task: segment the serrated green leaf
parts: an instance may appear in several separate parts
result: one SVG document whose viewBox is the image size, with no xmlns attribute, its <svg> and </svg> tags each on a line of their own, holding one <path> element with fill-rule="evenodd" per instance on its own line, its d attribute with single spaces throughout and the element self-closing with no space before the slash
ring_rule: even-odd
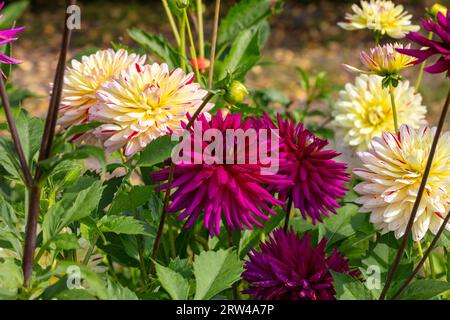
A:
<svg viewBox="0 0 450 320">
<path fill-rule="evenodd" d="M 76 235 L 67 233 L 63 233 L 55 236 L 52 242 L 57 249 L 66 250 L 71 250 L 80 248 L 80 244 L 78 243 L 78 239 Z"/>
<path fill-rule="evenodd" d="M 101 232 L 112 232 L 117 234 L 142 235 L 146 235 L 143 224 L 138 220 L 130 216 L 104 215 L 98 222 L 98 227 Z"/>
<path fill-rule="evenodd" d="M 81 219 L 89 215 L 97 208 L 103 189 L 101 181 L 93 179 L 90 182 L 88 186 L 85 185 L 89 179 L 80 178 L 77 184 L 72 189 L 65 193 L 61 200 L 51 207 L 45 215 L 43 223 L 43 239 L 45 243 L 49 241 L 59 233 L 66 226 L 73 222 Z"/>
<path fill-rule="evenodd" d="M 109 212 L 112 215 L 116 215 L 125 212 L 134 212 L 135 210 L 149 201 L 154 190 L 151 186 L 134 186 L 129 190 L 122 190 L 117 194 L 112 203 Z"/>
<path fill-rule="evenodd" d="M 176 141 L 172 141 L 172 137 L 169 135 L 165 135 L 167 136 L 162 136 L 154 140 L 142 151 L 140 159 L 138 163 L 139 166 L 152 166 L 162 162 L 169 158 L 170 158 L 173 148 L 178 144 L 178 140 Z"/>
<path fill-rule="evenodd" d="M 356 279 L 348 275 L 343 273 L 339 273 L 332 270 L 329 271 L 332 273 L 333 279 L 333 283 L 336 293 L 336 298 L 339 300 L 370 300 L 372 299 L 371 295 L 369 291 L 363 283 Z"/>
<path fill-rule="evenodd" d="M 443 281 L 436 280 L 430 279 L 419 279 L 410 284 L 401 295 L 399 299 L 406 300 L 426 300 L 431 299 L 436 296 L 450 290 L 450 283 Z"/>
<path fill-rule="evenodd" d="M 177 300 L 185 300 L 188 298 L 189 290 L 189 284 L 188 280 L 184 278 L 181 274 L 169 268 L 163 266 L 157 263 L 156 264 L 156 271 L 158 279 L 161 284 L 161 286 L 165 289 L 172 299 Z"/>
<path fill-rule="evenodd" d="M 203 251 L 196 257 L 193 265 L 196 282 L 196 290 L 194 299 L 198 300 L 205 299 L 209 299 L 226 289 L 230 288 L 232 284 L 240 279 L 240 276 L 243 270 L 243 263 L 239 259 L 237 255 L 233 250 L 222 250 L 215 251 Z"/>
</svg>

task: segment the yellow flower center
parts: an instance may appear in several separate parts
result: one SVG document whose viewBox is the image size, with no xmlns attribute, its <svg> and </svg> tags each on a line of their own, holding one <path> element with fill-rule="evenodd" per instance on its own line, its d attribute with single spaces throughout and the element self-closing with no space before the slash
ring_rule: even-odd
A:
<svg viewBox="0 0 450 320">
<path fill-rule="evenodd" d="M 368 122 L 372 125 L 374 126 L 378 125 L 383 122 L 387 115 L 385 113 L 382 106 L 378 105 L 374 105 L 376 106 L 373 106 L 368 109 L 367 118 Z"/>
</svg>

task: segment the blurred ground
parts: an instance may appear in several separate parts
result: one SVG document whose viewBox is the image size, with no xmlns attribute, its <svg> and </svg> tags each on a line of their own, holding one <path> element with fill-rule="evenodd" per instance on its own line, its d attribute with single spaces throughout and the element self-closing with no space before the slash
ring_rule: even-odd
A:
<svg viewBox="0 0 450 320">
<path fill-rule="evenodd" d="M 312 73 L 326 71 L 333 84 L 342 85 L 353 79 L 355 75 L 347 73 L 341 66 L 342 62 L 359 66 L 359 53 L 373 44 L 369 34 L 364 31 L 346 31 L 339 28 L 336 23 L 343 20 L 345 13 L 350 10 L 351 2 L 339 1 L 291 1 L 286 2 L 284 12 L 271 19 L 272 32 L 265 50 L 264 64 L 255 68 L 249 76 L 248 83 L 251 88 L 276 87 L 297 102 L 293 105 L 301 106 L 304 96 L 299 83 L 295 66 L 299 66 Z M 14 73 L 13 80 L 41 96 L 28 99 L 25 104 L 26 108 L 36 114 L 43 114 L 47 106 L 47 95 L 56 65 L 61 33 L 61 19 L 64 1 L 37 1 L 20 22 L 28 27 L 14 47 L 14 56 L 25 61 Z M 134 45 L 126 32 L 127 28 L 138 27 L 152 33 L 160 33 L 171 39 L 171 33 L 162 7 L 159 1 L 97 1 L 80 1 L 82 17 L 82 29 L 74 33 L 70 52 L 72 56 L 83 50 L 93 47 L 104 48 L 110 47 L 111 41 Z M 429 108 L 428 121 L 435 125 L 449 85 L 449 80 L 444 81 L 444 76 L 433 76 L 425 75 L 422 91 L 425 103 Z M 418 17 L 423 16 L 425 7 L 431 5 L 434 1 L 397 1 L 395 3 L 403 3 L 409 12 L 414 13 L 414 23 L 419 24 Z M 211 1 L 207 1 L 206 24 L 208 33 L 213 11 Z M 225 4 L 223 11 L 235 1 L 222 0 Z M 415 75 L 405 74 L 415 83 Z"/>
</svg>

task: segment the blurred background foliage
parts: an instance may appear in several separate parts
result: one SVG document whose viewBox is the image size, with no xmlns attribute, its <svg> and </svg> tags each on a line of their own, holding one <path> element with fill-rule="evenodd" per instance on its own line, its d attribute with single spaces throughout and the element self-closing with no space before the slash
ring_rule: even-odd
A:
<svg viewBox="0 0 450 320">
<path fill-rule="evenodd" d="M 337 89 L 346 83 L 353 80 L 355 76 L 343 70 L 341 63 L 357 65 L 360 51 L 374 45 L 369 32 L 363 31 L 349 32 L 339 28 L 336 24 L 344 19 L 345 13 L 350 11 L 350 6 L 356 0 L 287 0 L 281 13 L 271 18 L 270 22 L 272 30 L 264 50 L 264 59 L 247 75 L 247 86 L 258 93 L 253 99 L 263 99 L 255 102 L 265 101 L 270 107 L 293 113 L 304 108 L 309 98 L 301 80 L 300 68 L 314 78 L 318 75 L 325 78 L 332 88 L 331 97 L 335 97 Z M 42 115 L 47 107 L 47 95 L 54 70 L 60 39 L 60 21 L 65 0 L 50 1 L 42 0 L 32 0 L 24 14 L 17 23 L 28 27 L 13 49 L 15 57 L 24 61 L 13 74 L 13 82 L 35 94 L 24 100 L 24 107 L 33 114 Z M 153 34 L 161 34 L 169 39 L 174 40 L 162 6 L 159 0 L 129 0 L 125 2 L 117 0 L 86 0 L 78 2 L 81 8 L 82 29 L 75 32 L 70 53 L 73 58 L 99 48 L 111 47 L 111 42 L 120 43 L 135 47 L 136 43 L 131 39 L 125 30 L 136 27 Z M 432 124 L 436 124 L 439 111 L 447 89 L 444 76 L 432 77 L 425 75 L 421 92 L 429 109 L 428 121 Z M 419 25 L 419 17 L 424 15 L 425 9 L 433 4 L 433 0 L 396 0 L 393 2 L 403 4 L 410 13 L 414 15 L 413 22 Z M 207 0 L 205 16 L 206 40 L 210 38 L 213 2 Z M 326 112 L 329 106 L 328 102 L 318 99 L 312 109 L 322 109 Z M 238 1 L 232 0 L 223 0 L 222 13 Z M 416 70 L 409 69 L 405 77 L 414 82 Z M 22 0 L 15 0 L 7 3 L 27 2 Z"/>
</svg>

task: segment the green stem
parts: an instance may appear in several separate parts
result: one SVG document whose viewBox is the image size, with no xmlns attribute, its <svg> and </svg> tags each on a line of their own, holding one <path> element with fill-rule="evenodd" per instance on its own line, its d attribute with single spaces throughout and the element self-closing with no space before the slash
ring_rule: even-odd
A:
<svg viewBox="0 0 450 320">
<path fill-rule="evenodd" d="M 173 226 L 171 222 L 170 215 L 168 218 L 167 216 L 168 230 L 169 228 L 168 233 L 169 237 L 171 254 L 174 259 L 176 256 L 176 251 L 175 240 L 173 230 Z"/>
<path fill-rule="evenodd" d="M 398 124 L 397 113 L 396 109 L 394 91 L 393 93 L 394 88 L 390 82 L 389 87 L 389 92 L 391 100 L 391 105 L 393 114 L 394 124 L 395 133 L 398 133 Z"/>
<path fill-rule="evenodd" d="M 174 36 L 178 46 L 179 44 L 180 46 L 180 36 L 174 19 L 169 6 L 167 2 L 167 0 L 161 0 L 167 16 Z"/>
<path fill-rule="evenodd" d="M 432 252 L 430 252 L 430 253 L 427 259 L 428 259 L 430 270 L 431 277 L 432 279 L 436 279 L 436 275 L 434 263 L 433 258 Z M 430 248 L 431 244 L 430 242 L 427 242 L 427 248 Z"/>
<path fill-rule="evenodd" d="M 416 81 L 415 88 L 415 89 L 416 94 L 419 90 L 421 83 L 425 66 L 426 65 L 426 61 L 423 61 L 420 66 L 419 73 Z M 430 31 L 427 38 L 431 40 L 433 37 L 433 33 L 431 32 Z"/>
<path fill-rule="evenodd" d="M 195 50 L 195 45 L 191 30 L 190 23 L 187 15 L 187 11 L 185 9 L 184 14 L 184 19 L 186 22 L 187 31 L 190 44 L 191 55 L 194 61 L 194 65 L 197 78 L 197 82 L 201 82 L 201 78 L 199 69 L 198 65 L 196 49 Z"/>
<path fill-rule="evenodd" d="M 181 67 L 185 72 L 186 70 L 186 31 L 185 33 L 186 25 L 186 20 L 185 15 L 183 15 L 180 20 L 180 44 L 179 46 L 181 58 Z"/>
<path fill-rule="evenodd" d="M 91 245 L 88 250 L 88 251 L 85 256 L 82 262 L 85 265 L 87 265 L 91 256 L 93 252 L 97 242 L 99 238 L 99 234 L 98 233 L 96 234 L 95 235 Z"/>
<path fill-rule="evenodd" d="M 420 240 L 416 241 L 416 242 L 419 254 L 419 257 L 422 259 L 424 255 L 423 256 L 423 251 L 422 246 Z M 424 264 L 423 269 L 423 271 L 426 278 L 428 276 L 428 272 L 426 267 Z"/>
<path fill-rule="evenodd" d="M 212 35 L 211 48 L 210 63 L 210 67 L 208 81 L 208 89 L 212 89 L 214 70 L 215 59 L 216 53 L 217 40 L 218 28 L 219 21 L 220 7 L 220 0 L 216 0 L 215 3 L 215 9 L 213 27 Z"/>
<path fill-rule="evenodd" d="M 203 20 L 203 7 L 202 0 L 196 0 L 197 11 L 198 29 L 199 52 L 200 57 L 203 59 L 204 57 L 204 39 Z"/>
</svg>

